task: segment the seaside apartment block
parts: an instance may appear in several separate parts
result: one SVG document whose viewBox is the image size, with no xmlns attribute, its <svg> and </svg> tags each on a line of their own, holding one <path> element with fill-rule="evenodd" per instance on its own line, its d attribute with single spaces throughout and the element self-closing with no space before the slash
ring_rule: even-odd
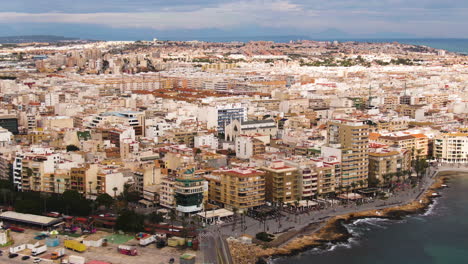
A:
<svg viewBox="0 0 468 264">
<path fill-rule="evenodd" d="M 455 163 L 468 163 L 468 133 L 462 133 L 448 133 L 442 134 L 436 137 L 434 143 L 434 157 L 442 162 Z"/>
<path fill-rule="evenodd" d="M 206 175 L 205 178 L 209 183 L 209 198 L 210 202 L 220 205 L 231 210 L 235 208 L 240 212 L 245 211 L 248 209 L 263 205 L 265 202 L 265 172 L 258 170 L 247 168 L 232 168 L 234 169 L 216 170 L 210 175 Z"/>
<path fill-rule="evenodd" d="M 266 200 L 270 202 L 286 203 L 290 203 L 301 199 L 301 192 L 299 186 L 299 182 L 301 179 L 299 172 L 297 168 L 285 165 L 284 161 L 274 161 L 267 167 L 262 167 L 261 170 L 265 171 L 266 187 Z"/>
<path fill-rule="evenodd" d="M 368 155 L 369 133 L 369 126 L 363 121 L 338 119 L 329 122 L 327 130 L 327 145 L 322 148 L 322 157 L 337 157 L 341 162 L 341 178 L 337 185 L 343 187 L 355 185 L 360 186 L 358 188 L 367 187 L 368 171 Z"/>
</svg>

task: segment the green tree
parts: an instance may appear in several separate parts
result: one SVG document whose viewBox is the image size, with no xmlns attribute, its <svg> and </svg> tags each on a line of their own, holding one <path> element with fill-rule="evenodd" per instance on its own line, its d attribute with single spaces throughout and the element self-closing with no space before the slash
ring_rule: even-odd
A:
<svg viewBox="0 0 468 264">
<path fill-rule="evenodd" d="M 105 193 L 104 193 L 97 196 L 96 201 L 99 206 L 105 206 L 106 208 L 110 208 L 114 202 L 114 200 L 109 194 Z"/>
<path fill-rule="evenodd" d="M 160 213 L 153 212 L 146 216 L 147 221 L 152 224 L 158 224 L 164 221 L 164 218 L 162 214 Z"/>
<path fill-rule="evenodd" d="M 125 232 L 140 232 L 144 230 L 144 216 L 137 213 L 131 210 L 126 209 L 121 212 L 117 218 L 116 225 L 115 224 L 116 229 L 121 230 Z"/>
<path fill-rule="evenodd" d="M 68 152 L 79 151 L 80 149 L 75 145 L 67 145 L 66 147 L 66 151 Z"/>
<path fill-rule="evenodd" d="M 256 239 L 260 240 L 261 241 L 268 242 L 272 241 L 274 236 L 271 234 L 265 232 L 261 232 L 256 234 Z"/>
</svg>

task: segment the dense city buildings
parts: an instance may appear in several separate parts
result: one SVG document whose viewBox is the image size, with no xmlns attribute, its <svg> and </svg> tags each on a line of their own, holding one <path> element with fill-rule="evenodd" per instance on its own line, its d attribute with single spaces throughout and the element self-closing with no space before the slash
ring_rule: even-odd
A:
<svg viewBox="0 0 468 264">
<path fill-rule="evenodd" d="M 466 56 L 429 47 L 395 43 L 336 42 L 300 40 L 283 43 L 264 41 L 214 43 L 199 41 L 153 41 L 132 42 L 80 42 L 0 46 L 0 178 L 3 188 L 9 188 L 0 199 L 6 207 L 18 209 L 23 213 L 50 214 L 51 208 L 72 216 L 64 226 L 83 226 L 91 220 L 106 231 L 122 224 L 121 218 L 136 213 L 145 217 L 130 222 L 137 226 L 126 227 L 125 232 L 159 232 L 161 236 L 176 237 L 195 243 L 199 230 L 207 231 L 207 237 L 221 230 L 226 237 L 250 241 L 259 233 L 270 233 L 274 236 L 292 238 L 288 232 L 317 210 L 344 205 L 350 210 L 377 197 L 394 200 L 393 191 L 418 186 L 426 169 L 433 163 L 468 164 L 468 72 Z M 59 207 L 63 199 L 77 202 L 72 206 Z M 327 215 L 314 218 L 314 224 L 335 212 L 329 210 Z"/>
</svg>

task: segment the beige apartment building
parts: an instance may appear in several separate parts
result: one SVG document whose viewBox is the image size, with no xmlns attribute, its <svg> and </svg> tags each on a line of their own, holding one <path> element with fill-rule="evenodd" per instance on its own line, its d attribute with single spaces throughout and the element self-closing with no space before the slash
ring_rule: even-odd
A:
<svg viewBox="0 0 468 264">
<path fill-rule="evenodd" d="M 368 155 L 369 133 L 369 127 L 364 121 L 337 119 L 328 123 L 327 138 L 327 146 L 322 147 L 322 156 L 336 158 L 341 161 L 341 176 L 338 185 L 343 187 L 350 186 L 354 183 L 356 184 L 366 182 L 368 178 Z M 358 187 L 367 187 L 367 184 L 363 184 Z"/>
<path fill-rule="evenodd" d="M 221 206 L 229 209 L 233 209 L 235 208 L 241 212 L 251 208 L 263 205 L 265 202 L 265 172 L 263 171 L 247 168 L 233 168 L 235 169 L 219 170 L 213 171 L 212 175 L 206 175 L 205 178 L 209 183 L 209 193 L 208 197 L 210 201 Z"/>
<path fill-rule="evenodd" d="M 262 167 L 261 170 L 265 171 L 266 189 L 266 200 L 272 202 L 277 202 L 288 203 L 293 202 L 301 198 L 301 194 L 299 186 L 299 174 L 298 169 L 290 166 L 285 165 L 284 161 L 274 161 L 267 167 Z"/>
<path fill-rule="evenodd" d="M 377 180 L 381 183 L 383 183 L 387 180 L 394 179 L 398 176 L 406 176 L 407 172 L 411 170 L 411 154 L 409 150 L 398 148 L 389 148 L 383 145 L 377 146 L 374 143 L 369 150 L 369 178 L 373 180 Z M 392 175 L 390 177 L 386 175 Z"/>
<path fill-rule="evenodd" d="M 376 142 L 384 144 L 395 147 L 406 149 L 412 153 L 412 159 L 422 158 L 426 158 L 428 154 L 429 139 L 426 135 L 422 134 L 390 134 L 388 135 L 381 136 L 376 139 Z"/>
</svg>

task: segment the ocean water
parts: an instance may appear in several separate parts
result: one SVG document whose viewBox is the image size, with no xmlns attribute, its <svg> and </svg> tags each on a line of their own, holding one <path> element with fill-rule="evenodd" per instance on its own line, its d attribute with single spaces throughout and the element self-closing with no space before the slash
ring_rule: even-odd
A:
<svg viewBox="0 0 468 264">
<path fill-rule="evenodd" d="M 464 54 L 468 54 L 468 39 L 457 39 L 453 38 L 447 39 L 435 39 L 437 38 L 429 39 L 399 39 L 401 38 L 395 39 L 360 39 L 346 38 L 348 39 L 340 38 L 336 39 L 312 39 L 310 40 L 327 41 L 332 41 L 337 40 L 341 42 L 354 41 L 360 42 L 383 43 L 389 43 L 396 42 L 415 45 L 421 45 L 430 47 L 438 49 L 443 49 L 451 52 L 455 52 Z M 227 42 L 238 41 L 242 42 L 255 41 L 273 41 L 279 43 L 286 43 L 290 41 L 294 41 L 307 38 L 299 36 L 267 36 L 245 37 L 238 37 L 235 36 L 231 37 L 202 37 L 197 39 L 202 41 L 217 42 Z M 176 40 L 191 40 L 185 38 L 173 39 Z"/>
<path fill-rule="evenodd" d="M 442 192 L 443 196 L 439 198 L 435 202 L 425 214 L 409 216 L 400 221 L 377 219 L 362 219 L 346 226 L 354 236 L 349 242 L 331 246 L 326 250 L 313 249 L 296 256 L 282 258 L 274 260 L 274 264 L 285 264 L 289 263 L 302 264 L 310 263 L 325 264 L 436 264 L 461 264 L 468 263 L 468 176 L 456 176 L 449 184 L 450 188 L 446 189 Z"/>
<path fill-rule="evenodd" d="M 353 39 L 347 40 L 337 40 L 340 41 L 356 41 L 363 42 L 382 43 L 386 43 L 397 42 L 406 44 L 419 45 L 426 46 L 438 49 L 443 49 L 451 52 L 455 52 L 464 54 L 468 54 L 468 39 Z"/>
</svg>

